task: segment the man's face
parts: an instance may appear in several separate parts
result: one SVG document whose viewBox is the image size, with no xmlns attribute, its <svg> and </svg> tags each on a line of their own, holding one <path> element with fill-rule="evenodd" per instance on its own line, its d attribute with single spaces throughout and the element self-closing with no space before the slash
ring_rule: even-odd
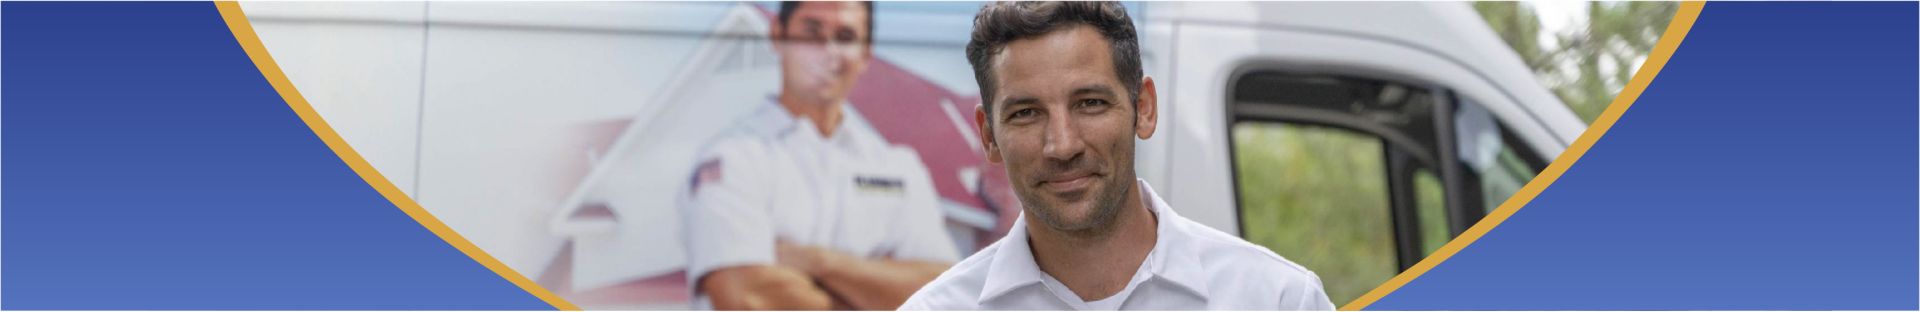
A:
<svg viewBox="0 0 1920 312">
<path fill-rule="evenodd" d="M 996 78 L 994 97 L 982 105 L 993 105 L 990 117 L 985 109 L 976 112 L 982 123 L 989 160 L 1004 163 L 1016 193 L 1031 217 L 1053 229 L 1071 232 L 1101 232 L 1110 227 L 1134 186 L 1133 158 L 1134 138 L 1151 136 L 1154 115 L 1139 113 L 1115 73 L 1108 41 L 1090 26 L 1069 26 L 1038 37 L 1010 42 L 991 63 Z M 1142 98 L 1152 99 L 1150 78 L 1142 82 Z M 1140 111 L 1153 111 L 1153 102 L 1141 101 Z"/>
<path fill-rule="evenodd" d="M 784 25 L 774 25 L 772 32 L 776 37 L 775 47 L 781 62 L 783 91 L 806 101 L 821 104 L 836 103 L 845 99 L 854 82 L 866 67 L 870 50 L 868 29 L 869 17 L 865 4 L 853 2 L 807 2 L 798 6 Z"/>
</svg>

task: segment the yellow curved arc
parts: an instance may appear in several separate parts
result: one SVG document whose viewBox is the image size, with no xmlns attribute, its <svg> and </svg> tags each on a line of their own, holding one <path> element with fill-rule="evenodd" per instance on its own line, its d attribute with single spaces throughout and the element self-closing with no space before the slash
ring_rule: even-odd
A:
<svg viewBox="0 0 1920 312">
<path fill-rule="evenodd" d="M 1378 287 L 1342 306 L 1340 310 L 1354 311 L 1363 309 L 1422 275 L 1474 242 L 1507 219 L 1537 196 L 1560 177 L 1591 148 L 1594 143 L 1608 131 L 1654 79 L 1674 53 L 1698 17 L 1706 2 L 1700 1 L 1681 2 L 1667 29 L 1639 70 L 1623 90 L 1582 135 L 1534 179 L 1528 183 L 1512 197 L 1460 235 L 1405 271 L 1397 275 Z"/>
<path fill-rule="evenodd" d="M 271 57 L 257 36 L 238 3 L 231 1 L 218 1 L 216 7 L 238 42 L 266 79 L 312 131 L 366 182 L 396 206 L 423 226 L 477 262 L 519 287 L 557 309 L 566 310 L 580 310 L 578 307 L 510 268 L 469 241 L 436 218 L 389 181 L 343 140 L 301 95 Z"/>
</svg>

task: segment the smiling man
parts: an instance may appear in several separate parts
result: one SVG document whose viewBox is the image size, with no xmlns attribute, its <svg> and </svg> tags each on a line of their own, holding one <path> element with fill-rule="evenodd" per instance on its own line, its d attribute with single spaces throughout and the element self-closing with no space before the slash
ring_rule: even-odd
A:
<svg viewBox="0 0 1920 312">
<path fill-rule="evenodd" d="M 1266 249 L 1177 215 L 1134 171 L 1134 139 L 1150 139 L 1157 126 L 1157 101 L 1153 79 L 1143 74 L 1133 23 L 1121 5 L 1113 2 L 1005 2 L 988 4 L 976 15 L 973 35 L 966 52 L 983 96 L 975 117 L 989 161 L 1003 164 L 1025 211 L 1007 236 L 955 265 L 911 297 L 902 310 L 1168 310 L 1223 309 L 1240 310 L 1332 310 L 1317 275 Z"/>
</svg>

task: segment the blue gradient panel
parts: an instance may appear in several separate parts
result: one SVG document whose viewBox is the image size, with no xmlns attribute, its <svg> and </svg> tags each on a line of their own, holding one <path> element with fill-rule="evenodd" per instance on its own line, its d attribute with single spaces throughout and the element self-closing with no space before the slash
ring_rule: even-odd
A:
<svg viewBox="0 0 1920 312">
<path fill-rule="evenodd" d="M 1920 107 L 1915 3 L 1712 3 L 1707 5 L 1671 62 L 1619 122 L 1566 174 L 1512 218 L 1446 262 L 1370 307 L 1374 309 L 1625 309 L 1916 309 L 1920 260 L 1916 188 Z"/>
<path fill-rule="evenodd" d="M 1 219 L 0 309 L 552 309 L 458 251 L 414 221 L 372 189 L 311 132 L 261 76 L 210 3 L 5 3 L 2 12 L 4 107 L 0 113 L 4 215 Z"/>
</svg>

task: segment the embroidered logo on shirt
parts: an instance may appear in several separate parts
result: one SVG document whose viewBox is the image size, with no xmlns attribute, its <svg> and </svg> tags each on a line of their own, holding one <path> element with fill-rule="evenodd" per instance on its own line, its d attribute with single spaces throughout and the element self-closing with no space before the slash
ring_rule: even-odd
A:
<svg viewBox="0 0 1920 312">
<path fill-rule="evenodd" d="M 904 191 L 903 182 L 898 178 L 874 177 L 870 176 L 855 176 L 854 181 L 857 189 L 863 192 L 898 193 Z"/>
</svg>

